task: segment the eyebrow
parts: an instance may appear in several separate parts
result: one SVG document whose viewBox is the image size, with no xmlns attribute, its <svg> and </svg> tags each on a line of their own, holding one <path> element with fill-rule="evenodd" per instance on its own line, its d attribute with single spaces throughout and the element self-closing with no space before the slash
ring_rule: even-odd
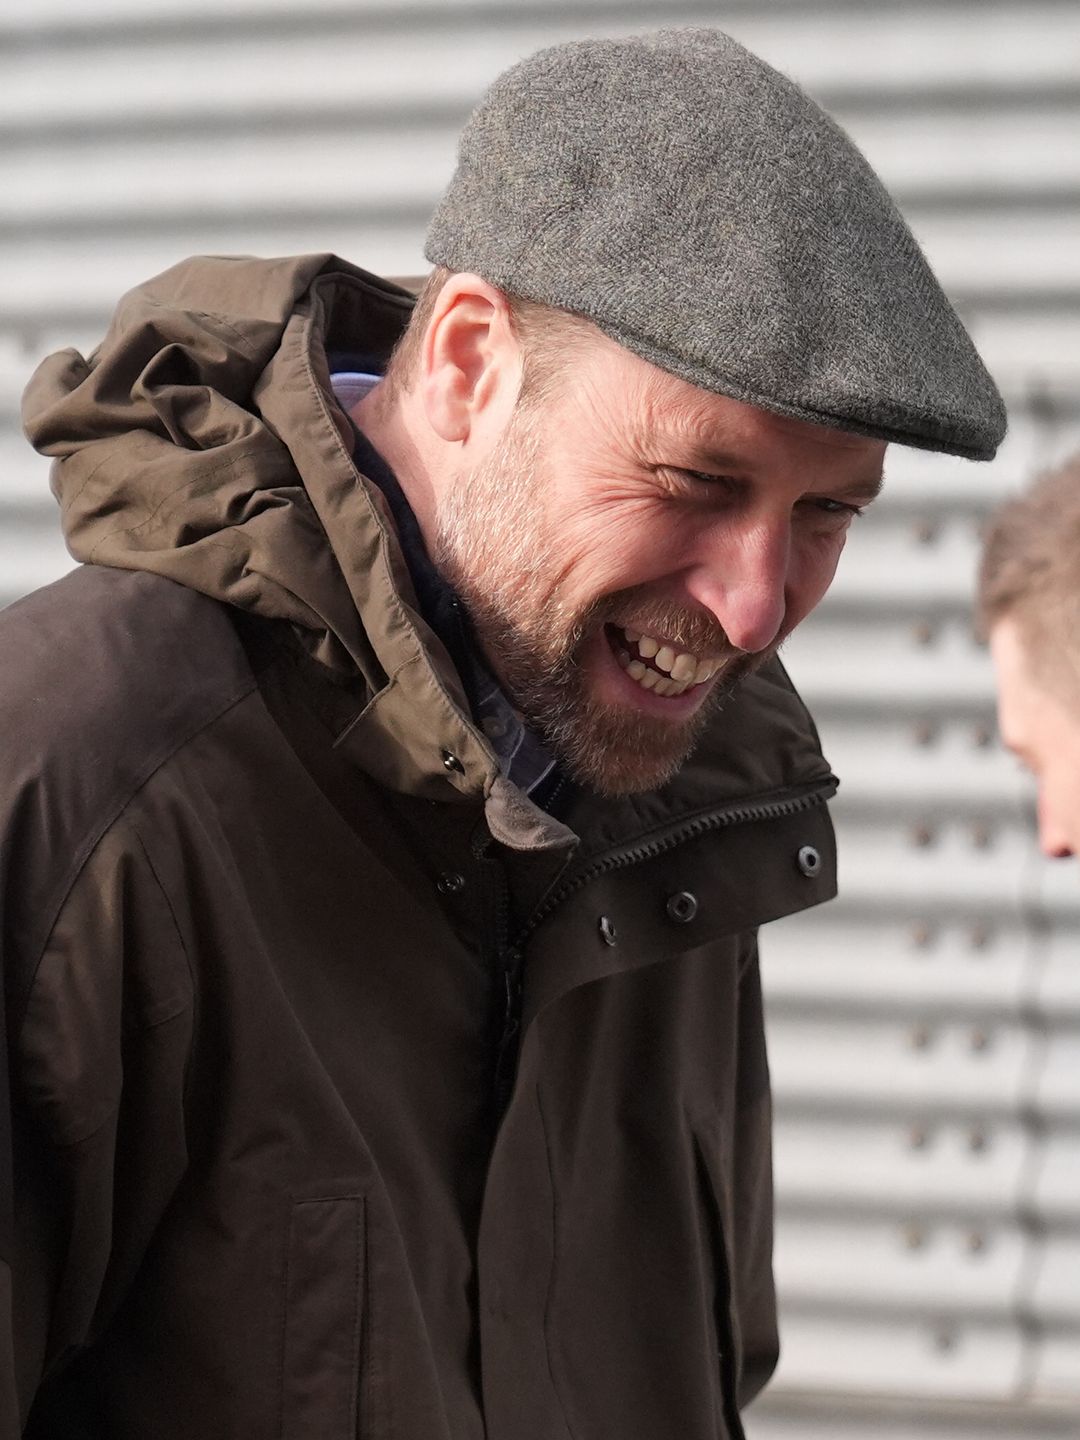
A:
<svg viewBox="0 0 1080 1440">
<path fill-rule="evenodd" d="M 691 448 L 699 466 L 704 472 L 736 476 L 748 473 L 746 458 L 696 445 Z M 880 470 L 874 476 L 850 481 L 830 488 L 829 495 L 842 499 L 858 500 L 868 504 L 880 495 L 885 482 L 884 470 Z"/>
<path fill-rule="evenodd" d="M 831 493 L 842 498 L 858 498 L 868 503 L 879 497 L 884 485 L 884 471 L 871 478 L 854 480 L 844 485 L 833 487 Z"/>
</svg>

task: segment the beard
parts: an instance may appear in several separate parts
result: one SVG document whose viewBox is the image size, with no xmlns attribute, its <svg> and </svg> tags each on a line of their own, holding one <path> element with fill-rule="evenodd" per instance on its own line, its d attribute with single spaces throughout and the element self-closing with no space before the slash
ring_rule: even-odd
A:
<svg viewBox="0 0 1080 1440">
<path fill-rule="evenodd" d="M 542 503 L 545 474 L 540 459 L 540 438 L 529 408 L 520 406 L 499 445 L 486 461 L 451 488 L 437 512 L 432 560 L 465 606 L 486 659 L 526 724 L 543 739 L 562 768 L 573 780 L 611 797 L 655 789 L 667 782 L 686 760 L 733 685 L 776 651 L 751 655 L 734 647 L 713 617 L 652 596 L 648 586 L 621 589 L 574 610 L 561 592 L 559 539 Z M 581 662 L 583 644 L 608 625 L 663 636 L 688 653 L 724 659 L 723 665 L 704 700 L 687 719 L 668 719 L 597 699 Z"/>
</svg>

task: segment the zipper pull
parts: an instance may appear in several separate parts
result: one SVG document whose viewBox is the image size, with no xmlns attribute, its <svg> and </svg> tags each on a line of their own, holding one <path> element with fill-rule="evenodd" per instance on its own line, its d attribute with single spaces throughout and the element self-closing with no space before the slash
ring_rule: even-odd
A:
<svg viewBox="0 0 1080 1440">
<path fill-rule="evenodd" d="M 504 1002 L 503 1033 L 504 1039 L 515 1033 L 520 1023 L 520 1014 L 522 995 L 521 970 L 522 955 L 519 951 L 511 949 L 506 953 L 503 973 L 504 987 Z"/>
<path fill-rule="evenodd" d="M 518 1042 L 521 1018 L 522 991 L 521 974 L 522 956 L 520 951 L 510 950 L 506 952 L 503 973 L 503 1011 L 495 1058 L 494 1077 L 494 1095 L 496 1114 L 501 1116 L 509 1101 L 516 1069 Z"/>
</svg>

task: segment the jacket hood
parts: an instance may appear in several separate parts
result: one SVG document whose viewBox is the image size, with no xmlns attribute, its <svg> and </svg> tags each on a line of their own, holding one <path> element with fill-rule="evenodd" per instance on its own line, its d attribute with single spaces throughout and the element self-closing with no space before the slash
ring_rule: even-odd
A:
<svg viewBox="0 0 1080 1440">
<path fill-rule="evenodd" d="M 368 576 L 385 518 L 373 510 L 352 466 L 350 429 L 330 390 L 327 357 L 336 329 L 348 343 L 362 334 L 373 364 L 384 361 L 412 309 L 410 294 L 326 254 L 291 260 L 194 259 L 184 262 L 125 295 L 102 342 L 87 358 L 70 349 L 47 358 L 32 376 L 24 395 L 24 424 L 32 445 L 56 459 L 51 472 L 68 548 L 82 562 L 151 571 L 261 616 L 290 621 L 306 632 L 321 660 L 340 669 L 354 662 L 366 675 L 373 659 L 350 584 Z"/>
<path fill-rule="evenodd" d="M 124 296 L 101 345 L 86 357 L 69 348 L 40 364 L 24 392 L 24 424 L 34 448 L 55 458 L 51 476 L 68 546 L 78 561 L 155 573 L 261 618 L 288 623 L 314 658 L 347 682 L 362 679 L 353 718 L 336 742 L 381 782 L 431 799 L 485 796 L 492 833 L 519 848 L 546 848 L 573 838 L 505 781 L 485 739 L 472 722 L 459 678 L 443 646 L 424 621 L 382 494 L 364 482 L 353 464 L 351 425 L 332 394 L 328 354 L 348 354 L 353 367 L 381 370 L 412 309 L 409 292 L 326 253 L 289 259 L 197 258 L 180 264 Z M 732 796 L 816 781 L 828 775 L 810 720 L 779 666 L 745 683 L 722 713 L 716 738 L 674 784 L 694 788 L 693 805 L 718 781 Z M 615 805 L 611 814 L 676 804 L 671 794 L 662 800 Z"/>
</svg>

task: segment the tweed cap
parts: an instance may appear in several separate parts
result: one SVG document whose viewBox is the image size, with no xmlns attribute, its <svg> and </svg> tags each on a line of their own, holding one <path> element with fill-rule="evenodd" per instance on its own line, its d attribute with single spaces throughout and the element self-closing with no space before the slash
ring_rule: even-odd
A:
<svg viewBox="0 0 1080 1440">
<path fill-rule="evenodd" d="M 887 191 L 846 134 L 791 81 L 716 29 L 679 29 L 622 39 L 572 42 L 541 51 L 504 72 L 469 119 L 460 140 L 457 169 L 430 225 L 425 251 L 431 263 L 479 274 L 511 294 L 579 313 L 642 358 L 700 387 L 788 416 L 922 448 L 989 460 L 1005 433 L 1005 411 L 998 392 Z"/>
</svg>

